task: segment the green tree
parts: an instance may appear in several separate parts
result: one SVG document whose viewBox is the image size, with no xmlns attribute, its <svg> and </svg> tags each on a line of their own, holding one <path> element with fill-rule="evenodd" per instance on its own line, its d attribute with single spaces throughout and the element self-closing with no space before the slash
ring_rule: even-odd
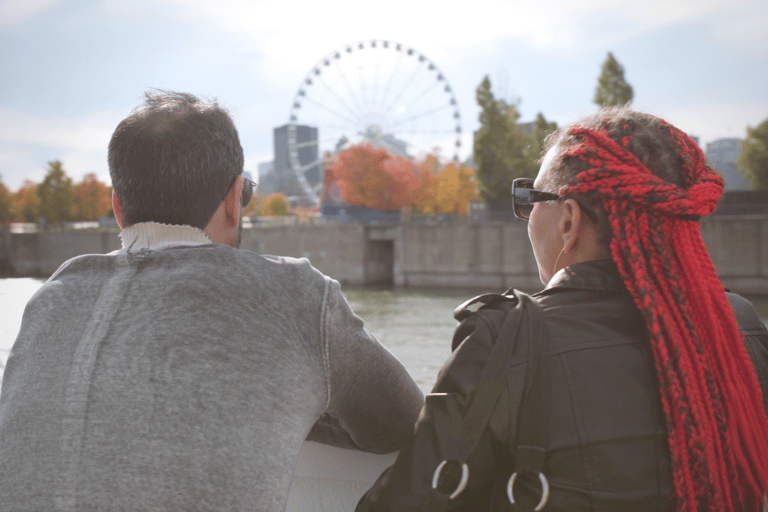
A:
<svg viewBox="0 0 768 512">
<path fill-rule="evenodd" d="M 261 215 L 268 216 L 284 216 L 288 215 L 290 206 L 284 195 L 280 193 L 274 193 L 266 198 L 263 210 L 261 211 Z"/>
<path fill-rule="evenodd" d="M 537 172 L 540 165 L 540 159 L 543 157 L 546 137 L 557 130 L 557 123 L 553 122 L 548 122 L 545 118 L 542 113 L 538 113 L 535 121 L 533 125 L 533 129 L 528 138 L 525 154 L 528 166 L 533 168 L 534 176 Z"/>
<path fill-rule="evenodd" d="M 629 105 L 633 98 L 633 89 L 625 80 L 623 66 L 615 59 L 610 51 L 603 65 L 593 101 L 600 106 L 614 106 Z"/>
<path fill-rule="evenodd" d="M 49 162 L 48 171 L 43 181 L 37 188 L 37 194 L 40 201 L 39 212 L 39 216 L 45 218 L 48 223 L 57 223 L 72 220 L 74 203 L 73 196 L 73 189 L 72 180 L 66 175 L 61 161 L 57 160 Z"/>
<path fill-rule="evenodd" d="M 755 128 L 748 127 L 747 132 L 747 137 L 742 143 L 740 152 L 737 163 L 738 167 L 745 175 L 749 179 L 754 190 L 768 190 L 768 118 Z"/>
<path fill-rule="evenodd" d="M 10 191 L 2 181 L 2 177 L 0 175 L 0 226 L 7 224 L 11 221 L 12 211 L 12 195 Z"/>
<path fill-rule="evenodd" d="M 479 117 L 480 127 L 475 136 L 474 151 L 475 172 L 478 183 L 478 193 L 485 202 L 493 202 L 509 198 L 512 181 L 517 177 L 532 176 L 532 170 L 525 156 L 526 137 L 521 131 L 517 123 L 520 115 L 515 104 L 494 97 L 488 76 L 486 76 L 476 90 L 476 98 L 481 110 Z"/>
</svg>

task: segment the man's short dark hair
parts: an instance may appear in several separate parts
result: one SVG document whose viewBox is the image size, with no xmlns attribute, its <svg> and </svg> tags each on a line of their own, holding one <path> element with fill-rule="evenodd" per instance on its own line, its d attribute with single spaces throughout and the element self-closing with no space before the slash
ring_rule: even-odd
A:
<svg viewBox="0 0 768 512">
<path fill-rule="evenodd" d="M 124 228 L 136 223 L 151 221 L 168 224 L 187 225 L 204 229 L 219 206 L 236 177 L 243 172 L 244 157 L 237 130 L 228 112 L 215 101 L 204 101 L 191 94 L 167 91 L 147 91 L 144 102 L 117 126 L 109 144 L 108 161 L 113 188 L 120 201 Z"/>
</svg>

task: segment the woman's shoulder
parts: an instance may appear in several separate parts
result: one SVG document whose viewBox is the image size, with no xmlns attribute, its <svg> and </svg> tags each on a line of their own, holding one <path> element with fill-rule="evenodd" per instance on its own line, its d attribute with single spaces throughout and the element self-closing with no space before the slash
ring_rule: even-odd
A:
<svg viewBox="0 0 768 512">
<path fill-rule="evenodd" d="M 752 303 L 740 295 L 732 293 L 726 293 L 740 329 L 744 337 L 744 344 L 754 368 L 762 391 L 765 408 L 768 412 L 768 330 L 758 315 Z"/>
<path fill-rule="evenodd" d="M 741 330 L 745 335 L 754 334 L 764 334 L 768 335 L 768 330 L 760 318 L 751 302 L 745 298 L 735 293 L 728 292 L 726 295 L 732 308 L 738 324 Z"/>
</svg>

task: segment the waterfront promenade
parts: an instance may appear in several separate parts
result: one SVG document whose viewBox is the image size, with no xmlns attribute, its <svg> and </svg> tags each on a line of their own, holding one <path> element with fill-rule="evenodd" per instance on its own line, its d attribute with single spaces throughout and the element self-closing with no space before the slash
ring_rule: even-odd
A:
<svg viewBox="0 0 768 512">
<path fill-rule="evenodd" d="M 308 258 L 319 270 L 345 284 L 354 285 L 392 285 L 400 287 L 441 287 L 501 290 L 511 287 L 537 291 L 541 286 L 524 222 L 483 222 L 441 221 L 433 220 L 396 224 L 345 224 L 325 222 L 257 225 L 244 230 L 242 247 L 259 253 Z M 709 216 L 702 222 L 702 234 L 722 282 L 732 291 L 753 296 L 768 296 L 768 215 Z M 5 233 L 0 234 L 0 269 L 12 270 L 15 276 L 49 276 L 64 261 L 79 254 L 109 252 L 121 247 L 116 231 L 72 230 L 63 232 Z"/>
</svg>

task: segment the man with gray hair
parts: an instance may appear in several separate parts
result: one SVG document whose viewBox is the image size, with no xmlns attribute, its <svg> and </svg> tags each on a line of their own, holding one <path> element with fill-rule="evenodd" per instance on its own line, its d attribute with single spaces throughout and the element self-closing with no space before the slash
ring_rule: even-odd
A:
<svg viewBox="0 0 768 512">
<path fill-rule="evenodd" d="M 251 197 L 252 185 L 243 172 L 243 152 L 234 123 L 222 107 L 187 94 L 158 91 L 147 93 L 145 103 L 117 126 L 109 145 L 109 166 L 114 188 L 113 205 L 124 248 L 111 254 L 79 256 L 63 264 L 27 305 L 19 334 L 8 359 L 0 401 L 0 493 L 3 510 L 79 511 L 84 510 L 164 510 L 279 511 L 284 509 L 300 446 L 307 439 L 378 453 L 397 450 L 410 436 L 424 397 L 399 361 L 368 332 L 342 296 L 338 282 L 316 271 L 307 260 L 259 255 L 239 249 L 242 209 Z"/>
</svg>

